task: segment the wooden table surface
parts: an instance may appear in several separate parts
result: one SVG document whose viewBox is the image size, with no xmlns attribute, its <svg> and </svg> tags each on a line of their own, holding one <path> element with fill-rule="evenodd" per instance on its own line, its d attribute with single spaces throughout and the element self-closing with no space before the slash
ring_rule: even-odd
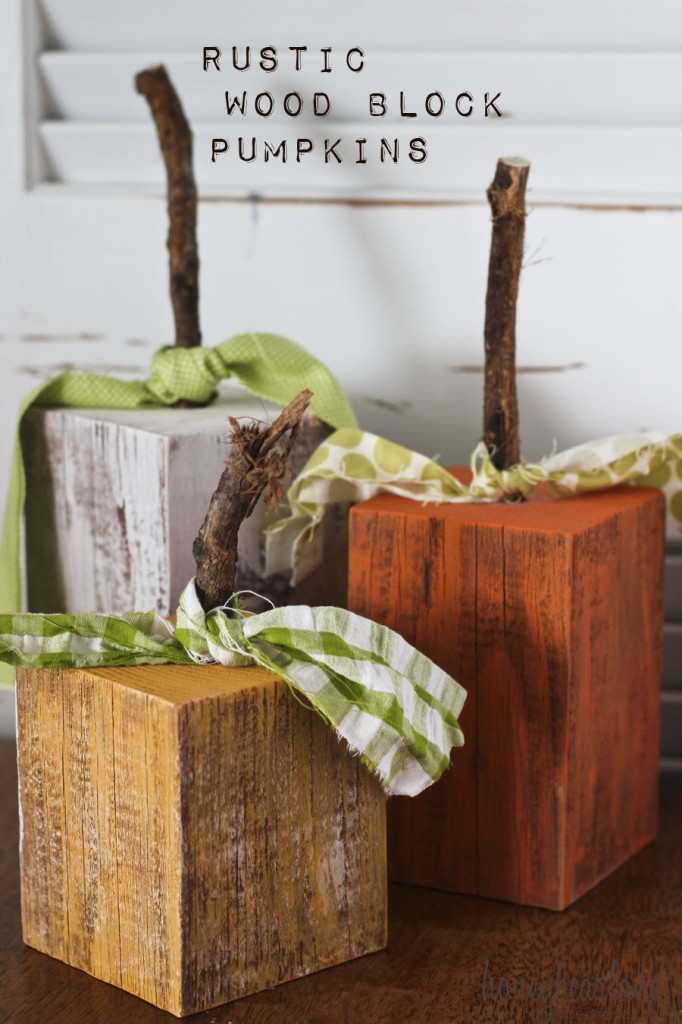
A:
<svg viewBox="0 0 682 1024">
<path fill-rule="evenodd" d="M 682 1022 L 682 780 L 669 778 L 661 786 L 661 837 L 564 913 L 527 909 L 493 901 L 395 885 L 390 890 L 389 949 L 191 1018 L 203 1024 L 338 1024 L 457 1024 L 519 1021 Z M 18 865 L 18 828 L 14 744 L 0 742 L 0 766 L 6 792 L 0 809 L 0 1023 L 11 1024 L 158 1024 L 176 1019 L 131 996 L 24 946 L 21 940 Z"/>
</svg>

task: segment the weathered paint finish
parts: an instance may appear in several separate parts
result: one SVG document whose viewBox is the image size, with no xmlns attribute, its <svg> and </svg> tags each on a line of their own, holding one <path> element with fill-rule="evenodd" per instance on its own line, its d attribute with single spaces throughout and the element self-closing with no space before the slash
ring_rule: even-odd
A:
<svg viewBox="0 0 682 1024">
<path fill-rule="evenodd" d="M 656 836 L 662 633 L 663 499 L 659 491 L 626 488 L 553 502 L 540 494 L 522 504 L 481 506 L 420 504 L 386 495 L 356 506 L 351 513 L 349 607 L 397 630 L 462 683 L 469 692 L 461 720 L 466 743 L 441 781 L 413 800 L 397 798 L 389 804 L 389 874 L 395 880 L 562 910 Z"/>
<path fill-rule="evenodd" d="M 28 944 L 180 1016 L 198 1011 L 385 947 L 386 941 L 385 800 L 377 780 L 337 740 L 316 714 L 300 706 L 280 679 L 261 669 L 148 667 L 85 671 L 19 671 L 18 680 L 20 802 L 23 825 L 21 868 L 23 935 Z"/>
<path fill-rule="evenodd" d="M 223 401 L 205 409 L 167 409 L 143 411 L 31 410 L 25 419 L 23 438 L 27 477 L 26 532 L 29 607 L 31 611 L 54 612 L 92 611 L 118 613 L 155 607 L 164 615 L 174 612 L 182 589 L 195 572 L 192 546 L 229 451 L 229 415 L 264 419 L 275 408 L 255 399 Z M 345 604 L 346 515 L 331 515 L 325 528 L 326 563 L 295 593 L 284 576 L 264 577 L 263 528 L 274 518 L 261 501 L 240 532 L 238 586 L 269 596 L 279 604 L 295 601 L 317 604 Z M 293 464 L 298 470 L 330 430 L 309 416 L 294 451 Z"/>
</svg>

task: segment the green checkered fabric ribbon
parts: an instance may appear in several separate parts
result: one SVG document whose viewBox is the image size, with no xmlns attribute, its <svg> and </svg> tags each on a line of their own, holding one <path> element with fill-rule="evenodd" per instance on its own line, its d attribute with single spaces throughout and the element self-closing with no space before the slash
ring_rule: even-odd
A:
<svg viewBox="0 0 682 1024">
<path fill-rule="evenodd" d="M 320 715 L 380 779 L 387 793 L 414 796 L 436 781 L 449 764 L 450 750 L 464 742 L 458 719 L 467 691 L 394 632 L 369 620 L 337 608 L 290 606 L 246 617 L 230 617 L 223 608 L 204 613 L 192 579 L 181 596 L 175 631 L 154 612 L 113 617 L 90 614 L 72 615 L 0 614 L 0 659 L 10 665 L 41 668 L 115 666 L 151 663 L 247 665 L 257 663 L 275 672 Z"/>
<path fill-rule="evenodd" d="M 557 498 L 627 484 L 658 488 L 665 492 L 670 520 L 682 527 L 682 436 L 652 432 L 638 435 L 613 437 L 581 445 L 533 464 L 524 462 L 508 470 L 500 471 L 493 464 L 484 443 L 479 444 L 471 459 L 472 481 L 468 486 L 455 479 L 447 470 L 430 459 L 394 443 L 352 427 L 335 431 L 313 454 L 287 493 L 292 515 L 270 526 L 266 542 L 267 572 L 275 572 L 294 565 L 294 584 L 308 573 L 310 539 L 328 504 L 363 501 L 381 493 L 391 493 L 422 502 L 497 502 L 528 494 L 545 483 Z"/>
<path fill-rule="evenodd" d="M 22 405 L 20 419 L 29 406 L 85 408 L 134 409 L 172 405 L 181 400 L 204 404 L 214 400 L 219 381 L 232 377 L 256 396 L 283 406 L 305 387 L 314 392 L 310 409 L 319 419 L 336 428 L 356 426 L 355 414 L 333 374 L 318 360 L 292 341 L 276 335 L 248 333 L 234 337 L 212 348 L 198 347 L 190 349 L 167 347 L 155 352 L 147 382 L 125 381 L 98 374 L 74 370 L 55 377 L 29 394 Z M 18 430 L 17 432 L 0 547 L 0 611 L 13 612 L 22 609 L 21 526 L 25 496 L 25 477 Z M 9 675 L 0 665 L 0 684 L 12 683 Z"/>
</svg>

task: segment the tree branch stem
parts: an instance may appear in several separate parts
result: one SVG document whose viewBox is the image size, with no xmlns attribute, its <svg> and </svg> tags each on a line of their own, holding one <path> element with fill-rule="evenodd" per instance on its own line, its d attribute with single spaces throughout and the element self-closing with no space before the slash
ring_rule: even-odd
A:
<svg viewBox="0 0 682 1024">
<path fill-rule="evenodd" d="M 230 456 L 212 498 L 203 524 L 194 542 L 193 551 L 197 566 L 196 580 L 198 595 L 206 611 L 225 604 L 234 593 L 237 561 L 237 542 L 240 525 L 251 513 L 262 493 L 269 504 L 278 505 L 283 493 L 283 482 L 289 458 L 301 427 L 304 415 L 313 395 L 306 389 L 291 401 L 275 421 L 265 429 L 255 421 L 245 425 L 230 417 L 233 430 Z"/>
<path fill-rule="evenodd" d="M 159 64 L 139 72 L 135 79 L 137 91 L 147 100 L 155 123 L 167 175 L 167 196 L 169 220 L 168 245 L 170 264 L 170 291 L 175 323 L 175 345 L 181 347 L 193 347 L 201 344 L 198 291 L 199 260 L 196 234 L 197 194 L 192 165 L 192 134 L 178 96 L 164 66 Z"/>
<path fill-rule="evenodd" d="M 485 335 L 485 370 L 483 438 L 496 468 L 505 470 L 520 461 L 519 419 L 516 384 L 516 309 L 523 256 L 525 221 L 525 192 L 530 166 L 528 161 L 518 158 L 500 158 L 494 178 L 486 194 L 492 211 L 492 233 L 486 302 Z"/>
</svg>

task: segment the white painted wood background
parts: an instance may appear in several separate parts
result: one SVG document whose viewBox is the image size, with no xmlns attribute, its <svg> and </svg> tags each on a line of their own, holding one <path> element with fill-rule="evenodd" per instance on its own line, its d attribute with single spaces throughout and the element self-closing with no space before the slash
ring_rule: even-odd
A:
<svg viewBox="0 0 682 1024">
<path fill-rule="evenodd" d="M 200 207 L 202 318 L 207 345 L 246 329 L 277 331 L 305 344 L 337 372 L 366 427 L 453 462 L 466 459 L 480 432 L 482 333 L 490 218 L 483 198 L 497 154 L 520 151 L 533 162 L 524 274 L 519 309 L 519 379 L 524 453 L 530 457 L 603 434 L 650 428 L 680 430 L 681 418 L 682 120 L 682 13 L 673 0 L 579 0 L 562 6 L 535 0 L 449 0 L 356 2 L 300 0 L 288 5 L 262 0 L 229 11 L 215 0 L 102 0 L 97 5 L 80 0 L 4 0 L 0 10 L 0 318 L 0 500 L 4 498 L 14 422 L 22 394 L 59 370 L 73 365 L 143 376 L 153 349 L 172 337 L 164 244 L 166 225 L 161 169 L 143 102 L 133 91 L 131 74 L 152 59 L 167 59 L 198 126 L 197 163 L 204 199 Z M 222 114 L 221 91 L 253 87 L 250 77 L 197 72 L 202 45 L 247 45 L 364 47 L 367 69 L 359 75 L 302 73 L 293 83 L 303 93 L 322 87 L 336 100 L 334 134 L 355 138 L 355 127 L 374 128 L 360 106 L 365 91 L 501 90 L 506 117 L 498 123 L 418 120 L 431 152 L 424 167 L 372 165 L 366 177 L 311 164 L 282 168 L 266 180 L 263 167 L 209 164 L 202 139 L 215 122 L 231 137 L 239 133 Z M 292 73 L 269 75 L 271 92 L 291 87 Z M 273 116 L 265 134 L 276 138 L 292 129 Z M 405 130 L 393 120 L 380 135 Z"/>
</svg>

